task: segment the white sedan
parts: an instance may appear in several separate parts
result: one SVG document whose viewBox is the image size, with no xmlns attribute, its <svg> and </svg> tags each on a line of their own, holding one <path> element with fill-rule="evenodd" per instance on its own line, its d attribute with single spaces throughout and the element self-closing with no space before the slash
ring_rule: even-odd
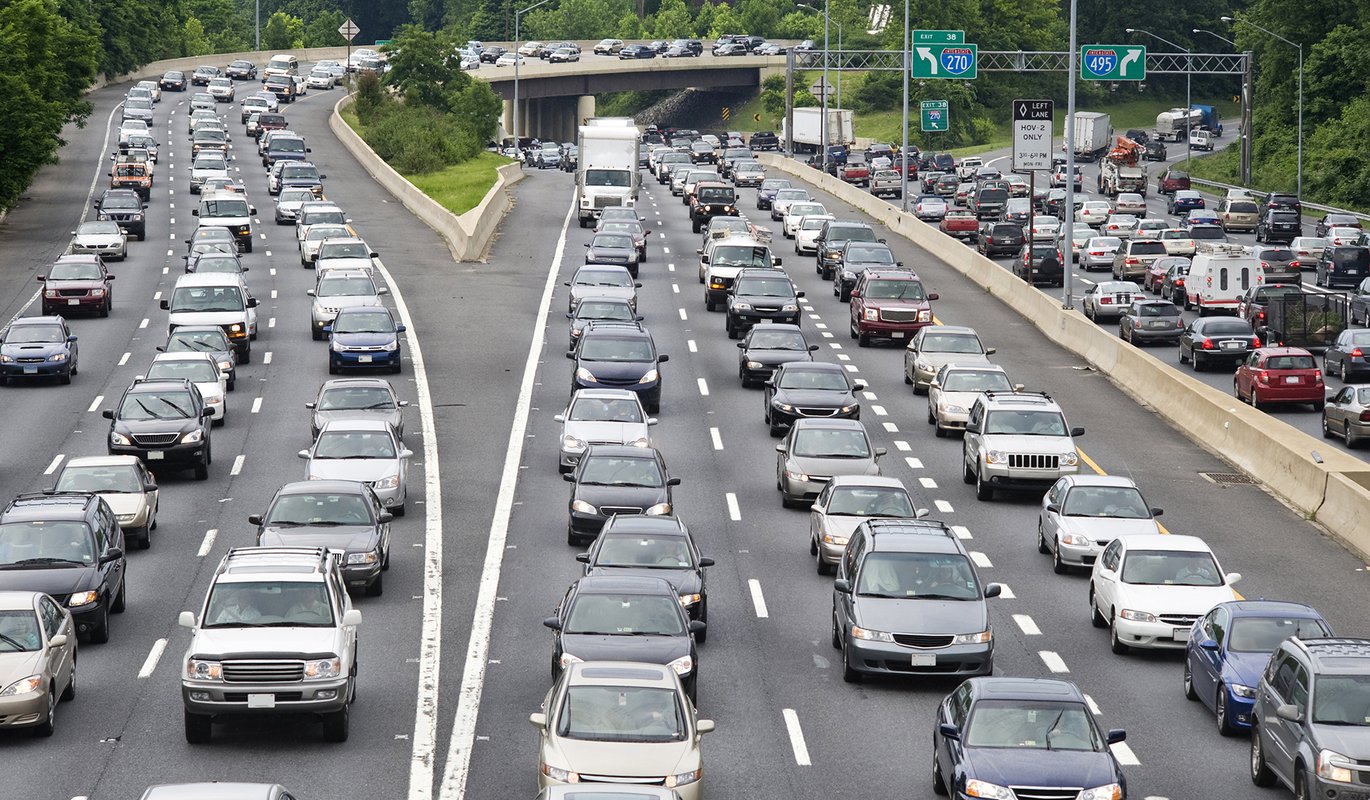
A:
<svg viewBox="0 0 1370 800">
<path fill-rule="evenodd" d="M 796 202 L 789 205 L 783 217 L 783 237 L 794 239 L 803 216 L 827 214 L 827 209 L 819 202 Z"/>
<path fill-rule="evenodd" d="M 835 219 L 832 215 L 822 214 L 808 215 L 802 218 L 794 237 L 795 242 L 794 247 L 796 254 L 815 254 L 817 250 L 816 240 L 824 224 Z"/>
<path fill-rule="evenodd" d="M 114 221 L 91 221 L 82 223 L 71 234 L 72 238 L 68 251 L 73 254 L 93 253 L 110 260 L 116 259 L 123 260 L 127 255 L 127 235 Z"/>
<path fill-rule="evenodd" d="M 499 56 L 495 63 L 496 67 L 514 66 L 516 62 L 521 65 L 527 60 L 522 56 L 513 52 L 507 52 Z"/>
<path fill-rule="evenodd" d="M 1195 241 L 1186 228 L 1170 228 L 1160 232 L 1158 236 L 1166 250 L 1168 256 L 1194 256 L 1196 249 Z"/>
<path fill-rule="evenodd" d="M 1104 224 L 1112 212 L 1110 204 L 1106 201 L 1085 201 L 1080 207 L 1076 215 L 1076 221 L 1085 223 L 1096 228 Z"/>
<path fill-rule="evenodd" d="M 221 426 L 226 420 L 227 377 L 219 370 L 217 362 L 208 353 L 186 352 L 162 352 L 155 357 L 145 376 L 148 379 L 187 379 L 194 383 L 202 396 L 206 405 L 212 412 L 212 423 Z"/>
<path fill-rule="evenodd" d="M 1150 507 L 1133 481 L 1126 476 L 1090 475 L 1067 475 L 1059 479 L 1042 498 L 1038 524 L 1038 551 L 1051 556 L 1055 574 L 1065 574 L 1071 566 L 1091 567 L 1104 547 L 1117 537 L 1162 533 L 1156 518 L 1162 510 Z"/>
<path fill-rule="evenodd" d="M 316 68 L 307 75 L 306 84 L 309 89 L 332 89 L 336 84 L 336 79 L 327 68 Z"/>
<path fill-rule="evenodd" d="M 1131 214 L 1139 216 L 1145 215 L 1146 211 L 1146 200 L 1140 193 L 1121 193 L 1116 196 L 1114 203 L 1115 212 Z"/>
<path fill-rule="evenodd" d="M 1094 563 L 1089 590 L 1092 625 L 1110 629 L 1110 643 L 1114 653 L 1123 654 L 1133 648 L 1184 649 L 1189 638 L 1193 624 L 1217 604 L 1238 599 L 1232 586 L 1242 578 L 1239 573 L 1224 573 L 1211 550 L 1201 538 L 1191 536 L 1154 534 L 1126 536 L 1113 540 Z"/>
</svg>

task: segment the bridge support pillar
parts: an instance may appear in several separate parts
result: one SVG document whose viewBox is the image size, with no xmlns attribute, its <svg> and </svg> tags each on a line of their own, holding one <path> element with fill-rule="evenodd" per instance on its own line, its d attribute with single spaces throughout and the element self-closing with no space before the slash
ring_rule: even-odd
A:
<svg viewBox="0 0 1370 800">
<path fill-rule="evenodd" d="M 596 116 L 596 100 L 594 95 L 585 95 L 578 98 L 576 104 L 575 125 L 579 126 L 583 120 Z"/>
<path fill-rule="evenodd" d="M 502 113 L 501 122 L 505 136 L 513 136 L 513 121 L 514 103 L 510 100 L 504 100 L 502 103 Z"/>
</svg>

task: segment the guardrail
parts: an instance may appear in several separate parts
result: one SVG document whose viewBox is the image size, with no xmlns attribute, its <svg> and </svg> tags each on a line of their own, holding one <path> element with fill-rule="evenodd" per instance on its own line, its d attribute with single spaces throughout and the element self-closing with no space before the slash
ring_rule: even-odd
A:
<svg viewBox="0 0 1370 800">
<path fill-rule="evenodd" d="M 1264 197 L 1271 193 L 1253 190 L 1241 186 L 1228 184 L 1204 179 L 1195 178 L 1191 176 L 1191 183 L 1226 190 L 1244 190 L 1256 197 Z M 1321 204 L 1302 201 L 1302 207 L 1327 213 L 1338 213 L 1351 215 L 1363 221 L 1370 221 L 1370 214 L 1366 214 Z"/>
</svg>

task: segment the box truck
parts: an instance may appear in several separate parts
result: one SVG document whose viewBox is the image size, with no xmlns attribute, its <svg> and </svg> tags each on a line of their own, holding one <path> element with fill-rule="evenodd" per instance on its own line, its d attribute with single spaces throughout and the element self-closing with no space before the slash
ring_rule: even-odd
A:
<svg viewBox="0 0 1370 800">
<path fill-rule="evenodd" d="M 576 178 L 576 198 L 578 219 L 581 227 L 592 226 L 607 206 L 635 206 L 639 190 L 639 131 L 629 118 L 593 118 L 577 130 L 579 151 Z"/>
<path fill-rule="evenodd" d="M 793 108 L 794 131 L 793 138 L 796 151 L 816 151 L 822 143 L 822 108 Z M 829 145 L 854 146 L 855 142 L 853 123 L 853 112 L 848 109 L 829 109 L 827 135 Z M 781 139 L 785 141 L 787 132 L 782 123 L 782 132 Z"/>
<path fill-rule="evenodd" d="M 1074 120 L 1074 152 L 1077 159 L 1093 161 L 1106 152 L 1112 142 L 1111 118 L 1109 114 L 1096 112 L 1076 112 Z"/>
</svg>

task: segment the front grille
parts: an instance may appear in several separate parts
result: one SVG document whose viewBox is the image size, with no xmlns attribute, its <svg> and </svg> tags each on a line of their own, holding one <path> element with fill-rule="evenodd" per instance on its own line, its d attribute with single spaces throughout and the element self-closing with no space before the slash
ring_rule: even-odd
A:
<svg viewBox="0 0 1370 800">
<path fill-rule="evenodd" d="M 1198 619 L 1198 615 L 1160 615 L 1159 618 L 1165 624 L 1176 626 L 1192 626 Z"/>
<path fill-rule="evenodd" d="M 58 292 L 60 297 L 84 297 L 89 293 L 89 289 L 59 289 Z"/>
<path fill-rule="evenodd" d="M 41 357 L 20 357 L 16 359 L 17 363 L 27 363 L 31 364 L 38 363 L 44 363 L 47 358 L 39 356 Z"/>
<path fill-rule="evenodd" d="M 599 506 L 601 513 L 606 516 L 615 515 L 643 515 L 644 509 L 640 507 L 601 506 Z"/>
<path fill-rule="evenodd" d="M 275 692 L 274 697 L 276 702 L 300 702 L 303 698 L 303 692 Z M 224 692 L 224 698 L 226 702 L 233 702 L 246 703 L 248 699 L 248 693 L 242 692 Z"/>
<path fill-rule="evenodd" d="M 642 777 L 626 776 L 594 775 L 581 773 L 579 779 L 583 782 L 661 786 L 665 784 L 665 777 Z"/>
<path fill-rule="evenodd" d="M 775 313 L 781 310 L 781 306 L 766 306 L 754 305 L 753 307 L 754 311 L 761 313 Z"/>
<path fill-rule="evenodd" d="M 893 637 L 896 643 L 909 647 L 926 648 L 940 648 L 949 646 L 955 638 L 951 635 L 932 635 L 904 634 L 894 633 Z"/>
<path fill-rule="evenodd" d="M 620 198 L 612 196 L 596 196 L 594 199 L 594 208 L 599 209 L 621 205 Z"/>
<path fill-rule="evenodd" d="M 838 409 L 830 408 L 804 408 L 800 407 L 795 409 L 795 415 L 802 417 L 830 417 L 838 413 Z"/>
<path fill-rule="evenodd" d="M 223 679 L 226 683 L 286 683 L 302 681 L 304 673 L 304 662 L 297 660 L 239 660 L 235 661 L 224 661 L 222 665 Z"/>
<path fill-rule="evenodd" d="M 148 434 L 137 434 L 131 435 L 134 443 L 140 446 L 165 446 L 173 444 L 181 437 L 182 433 L 150 433 Z"/>
<path fill-rule="evenodd" d="M 888 322 L 912 322 L 917 321 L 918 313 L 916 310 L 900 310 L 892 309 L 886 310 L 882 309 L 880 312 L 881 319 Z"/>
<path fill-rule="evenodd" d="M 1009 468 L 1055 470 L 1059 468 L 1059 456 L 1055 455 L 1023 454 L 1009 454 Z"/>
<path fill-rule="evenodd" d="M 1019 800 L 1074 800 L 1082 790 L 1081 788 L 1051 787 L 1026 787 L 1014 786 L 1010 789 Z"/>
</svg>

